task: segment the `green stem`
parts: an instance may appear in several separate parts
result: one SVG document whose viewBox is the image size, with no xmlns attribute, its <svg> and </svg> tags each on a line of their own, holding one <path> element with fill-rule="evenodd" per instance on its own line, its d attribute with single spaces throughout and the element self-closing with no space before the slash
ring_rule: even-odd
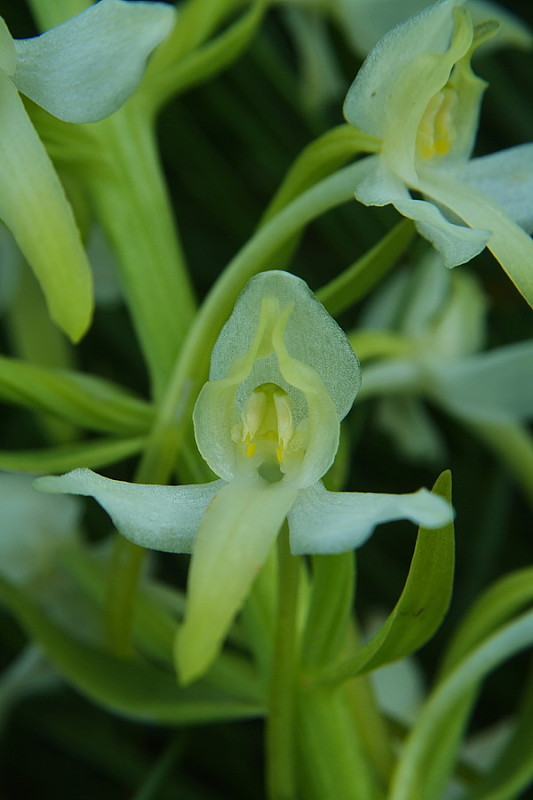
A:
<svg viewBox="0 0 533 800">
<path fill-rule="evenodd" d="M 278 610 L 268 708 L 266 742 L 267 774 L 268 796 L 269 800 L 293 800 L 297 797 L 294 769 L 294 712 L 295 680 L 297 657 L 296 630 L 300 561 L 290 553 L 288 526 L 286 522 L 278 538 Z"/>
<path fill-rule="evenodd" d="M 110 117 L 92 125 L 88 132 L 100 142 L 105 162 L 103 168 L 91 165 L 84 173 L 98 216 L 117 255 L 122 285 L 152 380 L 154 397 L 159 397 L 167 383 L 181 343 L 193 318 L 195 307 L 190 281 L 183 259 L 169 200 L 160 167 L 152 122 L 140 98 L 134 96 L 129 102 Z"/>
</svg>

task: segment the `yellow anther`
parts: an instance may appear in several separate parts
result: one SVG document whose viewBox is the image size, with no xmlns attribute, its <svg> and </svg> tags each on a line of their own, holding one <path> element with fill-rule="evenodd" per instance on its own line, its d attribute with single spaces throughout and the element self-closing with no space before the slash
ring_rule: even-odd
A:
<svg viewBox="0 0 533 800">
<path fill-rule="evenodd" d="M 261 454 L 265 461 L 275 458 L 278 464 L 282 465 L 285 452 L 294 434 L 292 414 L 290 399 L 286 392 L 277 385 L 272 383 L 265 383 L 255 388 L 244 404 L 242 418 L 242 425 L 238 436 L 231 435 L 235 442 L 239 440 L 243 443 L 246 457 L 251 458 L 257 453 Z"/>
<path fill-rule="evenodd" d="M 457 102 L 457 93 L 451 87 L 446 87 L 433 96 L 427 106 L 419 126 L 417 134 L 417 152 L 420 158 L 428 160 L 437 155 L 446 155 L 453 145 L 454 135 L 453 116 Z"/>
</svg>

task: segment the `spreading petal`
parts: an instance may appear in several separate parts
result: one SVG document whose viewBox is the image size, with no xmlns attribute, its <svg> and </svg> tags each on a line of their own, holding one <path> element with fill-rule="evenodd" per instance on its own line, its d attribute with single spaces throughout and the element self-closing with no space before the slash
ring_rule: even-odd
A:
<svg viewBox="0 0 533 800">
<path fill-rule="evenodd" d="M 529 233 L 533 232 L 533 143 L 529 143 L 471 160 L 465 166 L 462 175 L 465 181 L 478 189 L 505 210 L 512 219 Z"/>
<path fill-rule="evenodd" d="M 265 561 L 281 525 L 297 494 L 297 490 L 283 483 L 269 484 L 257 477 L 235 481 L 225 486 L 217 495 L 204 517 L 198 534 L 190 567 L 185 621 L 177 638 L 176 653 L 178 670 L 183 682 L 187 683 L 199 676 L 207 669 L 216 655 L 236 613 L 240 608 L 258 572 Z"/>
<path fill-rule="evenodd" d="M 147 58 L 152 51 L 169 33 L 175 21 L 175 8 L 164 3 L 130 2 L 123 0 L 102 0 L 64 23 L 34 38 L 15 41 L 17 64 L 13 80 L 20 91 L 58 118 L 72 122 L 87 122 L 99 120 L 115 111 L 135 89 L 141 79 Z"/>
<path fill-rule="evenodd" d="M 428 196 L 454 213 L 475 231 L 488 230 L 490 234 L 486 245 L 497 259 L 529 304 L 533 306 L 533 240 L 505 211 L 501 206 L 488 195 L 471 185 L 447 175 L 440 171 L 432 170 L 431 175 L 427 172 L 419 188 Z"/>
<path fill-rule="evenodd" d="M 360 546 L 369 538 L 377 524 L 399 519 L 406 519 L 430 529 L 439 528 L 450 522 L 453 517 L 453 510 L 446 501 L 423 488 L 412 494 L 341 493 L 328 492 L 320 481 L 314 486 L 301 491 L 288 516 L 291 535 L 291 550 L 295 555 L 314 554 L 337 554 Z"/>
<path fill-rule="evenodd" d="M 533 417 L 533 339 L 459 360 L 434 364 L 432 371 L 432 388 L 431 392 L 433 399 L 448 410 L 455 414 L 477 422 L 497 422 L 527 420 Z"/>
<path fill-rule="evenodd" d="M 167 552 L 184 553 L 192 552 L 195 536 L 207 507 L 215 495 L 224 485 L 223 480 L 205 484 L 182 486 L 166 486 L 134 484 L 108 479 L 87 469 L 78 469 L 59 477 L 50 476 L 38 478 L 34 484 L 37 489 L 48 492 L 93 496 L 109 514 L 118 530 L 127 538 L 144 547 Z"/>
<path fill-rule="evenodd" d="M 381 206 L 392 204 L 403 215 L 413 220 L 421 235 L 430 241 L 443 257 L 447 267 L 453 267 L 468 262 L 486 247 L 490 237 L 490 230 L 480 225 L 475 229 L 450 221 L 432 201 L 431 189 L 426 182 L 420 187 L 429 200 L 413 199 L 405 183 L 393 173 L 379 156 L 371 156 L 366 159 L 366 168 L 361 174 L 361 181 L 354 189 L 355 196 L 362 204 Z"/>
<path fill-rule="evenodd" d="M 11 231 L 19 247 L 41 283 L 52 318 L 74 340 L 78 340 L 88 327 L 92 313 L 92 285 L 90 269 L 72 212 L 51 162 L 24 108 L 16 88 L 8 77 L 0 71 L 0 115 L 2 122 L 0 129 L 0 217 Z"/>
</svg>

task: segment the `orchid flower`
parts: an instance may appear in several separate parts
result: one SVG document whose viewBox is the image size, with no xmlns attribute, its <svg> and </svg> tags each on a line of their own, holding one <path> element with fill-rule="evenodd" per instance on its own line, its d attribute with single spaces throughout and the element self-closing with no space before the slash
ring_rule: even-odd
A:
<svg viewBox="0 0 533 800">
<path fill-rule="evenodd" d="M 470 159 L 476 133 L 480 103 L 485 84 L 471 72 L 470 59 L 475 49 L 493 33 L 497 23 L 474 26 L 470 15 L 459 0 L 441 0 L 386 34 L 369 54 L 346 97 L 344 112 L 349 123 L 382 141 L 379 153 L 368 158 L 355 191 L 356 198 L 364 204 L 382 206 L 392 203 L 400 213 L 414 220 L 420 233 L 440 251 L 448 268 L 464 263 L 488 247 L 529 303 L 533 304 L 533 243 L 526 231 L 533 230 L 533 144 L 523 145 L 480 158 Z"/>
<path fill-rule="evenodd" d="M 221 331 L 212 354 L 210 378 L 199 394 L 193 415 L 197 447 L 219 480 L 203 485 L 177 486 L 134 485 L 105 478 L 83 468 L 59 477 L 40 477 L 35 486 L 45 491 L 92 495 L 108 511 L 122 535 L 145 547 L 177 553 L 192 553 L 185 622 L 178 637 L 178 665 L 183 682 L 197 678 L 210 664 L 272 546 L 284 519 L 288 518 L 292 554 L 339 553 L 361 545 L 379 523 L 403 517 L 433 529 L 450 521 L 453 511 L 445 501 L 423 489 L 408 495 L 327 492 L 320 479 L 334 461 L 339 441 L 340 422 L 351 407 L 360 382 L 360 367 L 344 333 L 316 300 L 302 279 L 274 270 L 254 277 L 239 297 L 233 313 Z"/>
<path fill-rule="evenodd" d="M 328 0 L 332 11 L 336 14 L 356 52 L 363 56 L 390 30 L 405 20 L 432 4 L 431 0 Z M 475 24 L 489 18 L 499 21 L 500 26 L 497 37 L 494 41 L 494 46 L 509 45 L 523 47 L 530 47 L 532 43 L 532 36 L 525 23 L 497 3 L 486 0 L 465 0 L 465 7 L 470 11 Z"/>
<path fill-rule="evenodd" d="M 476 279 L 467 273 L 451 273 L 443 268 L 441 257 L 434 251 L 421 260 L 413 274 L 399 273 L 386 283 L 367 308 L 362 318 L 363 331 L 355 331 L 350 339 L 357 348 L 372 331 L 394 330 L 398 333 L 399 351 L 395 357 L 378 360 L 365 366 L 365 378 L 360 397 L 380 397 L 377 420 L 391 434 L 403 453 L 417 459 L 437 459 L 443 456 L 444 448 L 438 431 L 427 414 L 421 400 L 425 398 L 460 420 L 493 424 L 524 422 L 533 415 L 533 339 L 482 352 L 485 340 L 487 301 Z"/>
<path fill-rule="evenodd" d="M 0 128 L 0 217 L 12 232 L 20 248 L 42 284 L 52 317 L 76 341 L 88 327 L 92 311 L 92 292 L 90 271 L 73 215 L 53 166 L 19 96 L 20 92 L 54 116 L 69 122 L 87 122 L 99 120 L 115 111 L 135 89 L 141 78 L 148 55 L 168 34 L 175 21 L 175 9 L 163 3 L 133 3 L 122 0 L 102 0 L 66 22 L 34 38 L 19 40 L 12 39 L 4 20 L 0 17 L 0 106 L 2 121 Z"/>
</svg>

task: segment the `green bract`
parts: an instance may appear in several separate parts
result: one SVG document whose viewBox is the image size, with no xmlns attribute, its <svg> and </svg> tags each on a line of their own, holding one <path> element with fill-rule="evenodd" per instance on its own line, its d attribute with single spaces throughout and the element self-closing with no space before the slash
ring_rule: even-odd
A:
<svg viewBox="0 0 533 800">
<path fill-rule="evenodd" d="M 470 59 L 475 49 L 496 31 L 496 23 L 490 22 L 474 27 L 470 16 L 459 0 L 441 0 L 391 31 L 381 39 L 368 56 L 346 97 L 344 112 L 348 122 L 382 141 L 380 154 L 366 159 L 366 173 L 355 189 L 356 198 L 365 204 L 382 206 L 391 203 L 403 214 L 416 222 L 418 230 L 441 252 L 448 268 L 467 262 L 486 247 L 490 249 L 529 303 L 533 303 L 533 278 L 530 264 L 533 258 L 533 243 L 525 230 L 533 230 L 533 144 L 524 145 L 470 161 L 477 127 L 480 103 L 485 84 L 471 72 Z"/>
<path fill-rule="evenodd" d="M 192 552 L 186 618 L 177 641 L 177 663 L 184 682 L 197 677 L 209 666 L 271 547 L 285 518 L 289 522 L 292 553 L 339 553 L 361 545 L 379 523 L 404 517 L 432 529 L 450 522 L 452 510 L 444 500 L 423 489 L 408 495 L 337 493 L 327 491 L 320 480 L 334 460 L 338 444 L 340 422 L 350 408 L 359 386 L 360 368 L 345 336 L 301 279 L 284 272 L 272 271 L 256 276 L 246 285 L 213 350 L 210 378 L 199 395 L 194 412 L 195 433 L 201 454 L 221 479 L 206 485 L 169 487 L 128 484 L 103 478 L 87 470 L 76 470 L 64 476 L 37 479 L 37 487 L 46 491 L 92 495 L 103 505 L 123 534 L 142 546 L 174 552 Z"/>
<path fill-rule="evenodd" d="M 70 122 L 95 121 L 112 113 L 126 100 L 140 80 L 148 55 L 169 32 L 175 20 L 175 9 L 161 3 L 132 3 L 121 0 L 103 0 L 76 16 L 36 38 L 14 41 L 0 17 L 0 109 L 2 120 L 0 131 L 0 217 L 12 232 L 20 248 L 41 282 L 53 318 L 75 341 L 82 336 L 90 323 L 93 302 L 90 270 L 72 212 L 51 162 L 32 124 L 19 95 L 19 91 L 57 117 Z"/>
</svg>

